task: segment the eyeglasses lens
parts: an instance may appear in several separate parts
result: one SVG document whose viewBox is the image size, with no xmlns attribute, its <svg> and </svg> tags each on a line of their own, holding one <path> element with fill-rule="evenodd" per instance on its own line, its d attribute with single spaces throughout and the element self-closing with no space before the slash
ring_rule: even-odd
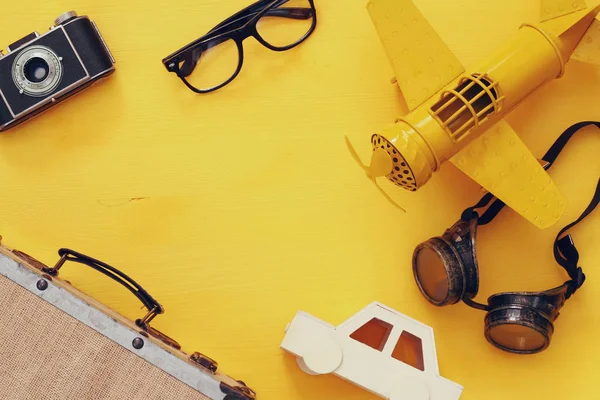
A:
<svg viewBox="0 0 600 400">
<path fill-rule="evenodd" d="M 233 39 L 222 40 L 215 38 L 192 52 L 188 59 L 180 64 L 180 69 L 188 83 L 200 90 L 208 90 L 219 86 L 227 82 L 235 73 L 239 64 L 239 51 L 236 43 Z"/>
<path fill-rule="evenodd" d="M 545 337 L 537 331 L 529 327 L 516 324 L 504 324 L 490 328 L 489 335 L 492 341 L 502 347 L 518 351 L 532 351 L 543 348 L 546 342 Z"/>
<path fill-rule="evenodd" d="M 416 270 L 417 274 L 417 278 L 426 295 L 435 301 L 439 302 L 443 301 L 448 297 L 449 291 L 449 287 L 448 278 L 443 260 L 440 257 L 434 250 L 428 247 L 424 247 L 418 252 L 416 260 L 417 266 Z"/>
<path fill-rule="evenodd" d="M 264 41 L 276 48 L 284 48 L 295 44 L 302 40 L 310 30 L 314 23 L 315 13 L 309 1 L 307 0 L 280 0 L 278 5 L 272 8 L 261 17 L 256 26 L 258 33 Z"/>
</svg>

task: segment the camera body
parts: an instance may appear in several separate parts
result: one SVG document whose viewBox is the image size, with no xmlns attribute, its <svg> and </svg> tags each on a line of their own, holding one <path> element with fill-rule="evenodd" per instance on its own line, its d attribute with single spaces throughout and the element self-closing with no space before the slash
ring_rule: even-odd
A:
<svg viewBox="0 0 600 400">
<path fill-rule="evenodd" d="M 94 22 L 86 16 L 78 16 L 73 10 L 58 17 L 48 33 L 40 35 L 36 31 L 9 45 L 7 54 L 0 53 L 0 131 L 7 130 L 29 119 L 77 93 L 101 79 L 110 75 L 115 69 L 115 61 Z"/>
</svg>

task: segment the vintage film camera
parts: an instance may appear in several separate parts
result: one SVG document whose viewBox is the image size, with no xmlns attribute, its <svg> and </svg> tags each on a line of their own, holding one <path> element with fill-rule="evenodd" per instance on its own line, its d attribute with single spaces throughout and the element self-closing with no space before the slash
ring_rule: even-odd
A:
<svg viewBox="0 0 600 400">
<path fill-rule="evenodd" d="M 88 87 L 100 79 L 109 76 L 114 70 L 115 62 L 95 23 L 86 16 L 78 16 L 76 12 L 70 11 L 59 16 L 48 32 L 42 35 L 34 32 L 11 44 L 6 55 L 0 51 L 0 132 L 9 129 L 19 124 Z"/>
</svg>

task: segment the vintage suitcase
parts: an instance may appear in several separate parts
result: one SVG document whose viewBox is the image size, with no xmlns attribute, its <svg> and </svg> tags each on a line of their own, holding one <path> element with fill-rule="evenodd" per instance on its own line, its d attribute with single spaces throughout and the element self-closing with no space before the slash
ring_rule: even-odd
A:
<svg viewBox="0 0 600 400">
<path fill-rule="evenodd" d="M 157 315 L 163 313 L 163 308 L 140 285 L 118 270 L 104 263 L 68 249 L 59 250 L 60 259 L 54 268 L 50 268 L 24 253 L 0 245 L 0 382 L 0 399 L 21 400 L 153 399 L 254 400 L 257 395 L 242 382 L 217 372 L 217 363 L 199 353 L 187 355 L 174 340 L 150 327 L 149 323 Z M 148 314 L 142 319 L 132 322 L 79 291 L 67 282 L 58 278 L 58 271 L 68 260 L 89 266 L 120 283 L 137 296 L 148 309 Z"/>
</svg>

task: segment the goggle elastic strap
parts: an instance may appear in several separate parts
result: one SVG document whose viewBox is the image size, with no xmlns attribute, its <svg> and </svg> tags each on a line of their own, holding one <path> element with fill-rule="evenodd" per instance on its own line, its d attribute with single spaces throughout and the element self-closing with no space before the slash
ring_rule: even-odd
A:
<svg viewBox="0 0 600 400">
<path fill-rule="evenodd" d="M 554 256 L 558 264 L 562 266 L 567 272 L 571 280 L 567 282 L 568 288 L 566 295 L 567 300 L 578 289 L 582 286 L 585 280 L 585 275 L 580 267 L 578 267 L 579 255 L 572 238 L 570 234 L 563 236 L 566 232 L 587 217 L 598 205 L 600 201 L 600 178 L 597 184 L 595 193 L 590 204 L 578 219 L 565 227 L 558 233 L 554 243 Z M 461 218 L 466 221 L 476 216 L 478 225 L 485 225 L 491 222 L 505 206 L 502 201 L 494 197 L 492 193 L 486 193 L 475 206 L 469 208 L 464 211 Z M 593 125 L 600 128 L 600 122 L 592 121 L 585 121 L 573 125 L 563 132 L 543 157 L 541 160 L 546 162 L 544 167 L 547 171 L 556 160 L 558 156 L 575 133 L 586 127 Z M 473 307 L 481 309 L 486 306 L 476 303 L 471 300 L 472 304 L 468 304 Z M 480 216 L 478 210 L 490 205 Z"/>
<path fill-rule="evenodd" d="M 578 289 L 582 286 L 585 280 L 585 275 L 580 266 L 578 268 L 579 254 L 575 246 L 571 234 L 562 237 L 568 230 L 576 225 L 588 216 L 598 205 L 600 201 L 600 178 L 599 180 L 592 201 L 578 219 L 565 227 L 558 233 L 554 245 L 554 255 L 556 260 L 567 272 L 571 278 L 571 284 L 566 295 L 567 299 Z"/>
<path fill-rule="evenodd" d="M 562 237 L 568 230 L 576 225 L 584 219 L 596 208 L 600 201 L 600 178 L 597 185 L 592 201 L 578 219 L 565 227 L 559 232 L 555 240 L 554 247 L 554 256 L 556 260 L 567 272 L 571 278 L 571 283 L 566 294 L 567 299 L 578 289 L 582 286 L 585 280 L 585 275 L 579 266 L 578 268 L 579 254 L 575 246 L 571 234 Z M 552 165 L 565 146 L 574 134 L 580 130 L 588 126 L 593 125 L 600 128 L 600 122 L 590 121 L 584 121 L 576 124 L 567 129 L 555 142 L 542 159 Z"/>
</svg>

